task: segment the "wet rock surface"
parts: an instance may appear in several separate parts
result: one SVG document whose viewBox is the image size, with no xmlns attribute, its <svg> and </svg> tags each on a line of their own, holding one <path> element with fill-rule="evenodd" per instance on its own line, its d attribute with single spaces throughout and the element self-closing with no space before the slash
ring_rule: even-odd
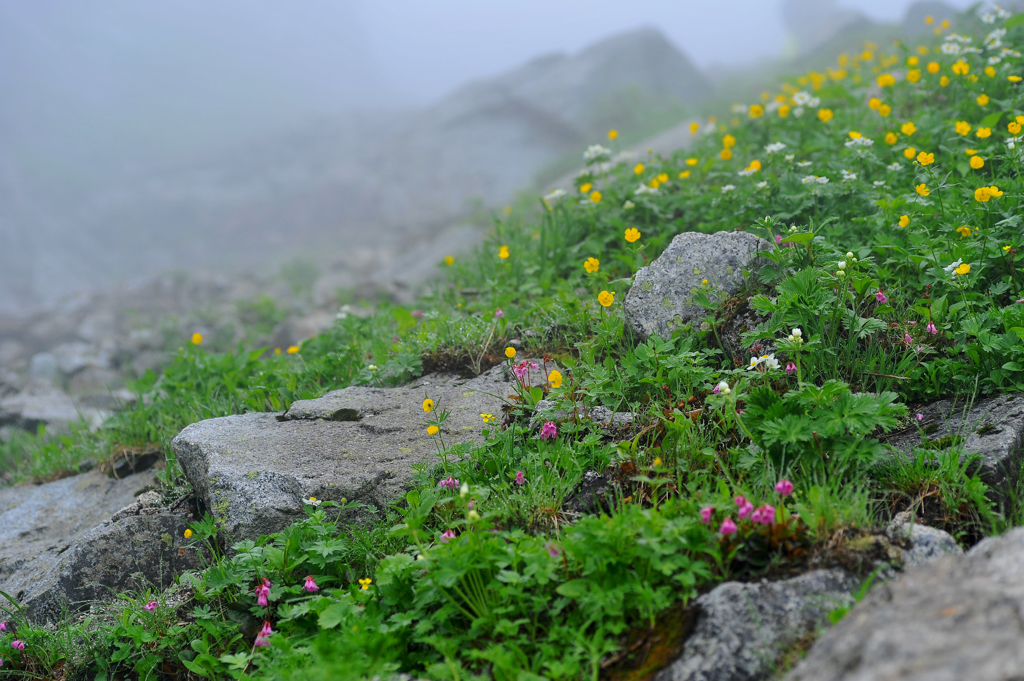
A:
<svg viewBox="0 0 1024 681">
<path fill-rule="evenodd" d="M 172 442 L 173 451 L 200 500 L 222 524 L 225 538 L 232 542 L 278 531 L 302 516 L 302 499 L 312 496 L 325 501 L 357 500 L 380 508 L 402 495 L 412 478 L 412 465 L 439 463 L 435 441 L 427 434 L 427 422 L 438 415 L 423 412 L 422 401 L 431 397 L 437 410 L 448 410 L 449 415 L 438 436 L 447 448 L 458 443 L 482 441 L 482 412 L 501 418 L 504 406 L 515 391 L 503 365 L 467 381 L 454 374 L 432 374 L 397 388 L 349 387 L 313 400 L 298 401 L 284 414 L 253 413 L 208 420 L 188 426 Z M 529 379 L 534 385 L 545 381 L 542 371 L 532 371 Z"/>
<path fill-rule="evenodd" d="M 773 248 L 765 239 L 743 232 L 721 232 L 710 234 L 687 232 L 676 236 L 666 250 L 648 266 L 640 269 L 635 275 L 633 284 L 625 299 L 625 319 L 630 329 L 642 341 L 654 333 L 667 340 L 673 332 L 700 321 L 708 312 L 694 301 L 694 295 L 706 291 L 714 304 L 721 304 L 741 291 L 744 285 L 744 272 L 756 269 L 760 264 L 759 253 Z"/>
<path fill-rule="evenodd" d="M 1003 536 L 984 539 L 965 556 L 948 556 L 910 570 L 898 579 L 875 587 L 840 623 L 823 635 L 785 681 L 858 681 L 898 679 L 909 681 L 1009 681 L 1019 679 L 1024 668 L 1024 618 L 1024 528 L 1016 528 Z"/>
</svg>

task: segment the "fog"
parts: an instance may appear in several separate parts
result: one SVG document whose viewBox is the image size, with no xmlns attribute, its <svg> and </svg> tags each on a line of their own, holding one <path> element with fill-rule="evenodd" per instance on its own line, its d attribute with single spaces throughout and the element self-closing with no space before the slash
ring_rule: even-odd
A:
<svg viewBox="0 0 1024 681">
<path fill-rule="evenodd" d="M 328 249 L 352 268 L 356 249 L 378 269 L 401 257 L 403 246 L 424 242 L 467 220 L 469 201 L 495 206 L 529 185 L 539 171 L 582 146 L 601 125 L 624 119 L 623 92 L 641 93 L 654 108 L 675 102 L 685 109 L 709 98 L 717 73 L 742 71 L 782 57 L 796 58 L 814 41 L 857 21 L 900 23 L 911 0 L 689 0 L 634 2 L 603 0 L 449 0 L 372 2 L 368 0 L 184 0 L 162 3 L 133 0 L 0 0 L 0 313 L 25 314 L 77 293 L 146 279 L 167 271 L 264 262 Z M 594 94 L 601 74 L 580 75 L 588 61 L 608 54 L 609 89 Z M 573 56 L 574 61 L 530 61 L 554 53 Z M 365 275 L 353 268 L 344 286 Z M 968 0 L 954 0 L 944 5 L 964 9 Z M 389 255 L 373 261 L 374 249 Z"/>
</svg>

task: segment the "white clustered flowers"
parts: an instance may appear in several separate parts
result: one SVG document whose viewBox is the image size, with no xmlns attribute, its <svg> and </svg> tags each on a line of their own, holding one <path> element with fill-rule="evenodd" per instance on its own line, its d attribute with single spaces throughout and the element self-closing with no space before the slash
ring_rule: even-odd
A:
<svg viewBox="0 0 1024 681">
<path fill-rule="evenodd" d="M 768 183 L 767 181 L 763 181 L 756 184 L 756 188 L 760 190 L 764 189 L 768 187 Z"/>
<path fill-rule="evenodd" d="M 787 145 L 781 142 L 776 142 L 765 146 L 764 149 L 766 153 L 770 155 L 776 153 L 780 152 L 785 149 Z"/>
<path fill-rule="evenodd" d="M 559 188 L 558 187 L 542 198 L 546 202 L 552 202 L 556 201 L 560 198 L 566 194 L 566 192 Z"/>
<path fill-rule="evenodd" d="M 884 187 L 886 183 L 883 181 L 875 181 L 874 180 L 873 185 L 876 189 Z"/>
<path fill-rule="evenodd" d="M 820 99 L 811 95 L 803 90 L 794 94 L 792 97 L 794 103 L 798 107 L 802 107 L 817 108 L 820 104 Z"/>
<path fill-rule="evenodd" d="M 899 162 L 895 162 L 887 166 L 887 170 L 892 171 L 898 171 L 902 169 L 903 167 Z"/>
<path fill-rule="evenodd" d="M 788 154 L 784 157 L 787 162 L 793 162 L 795 158 L 795 154 Z"/>
<path fill-rule="evenodd" d="M 632 201 L 628 200 L 627 199 L 623 205 L 623 209 L 625 210 L 629 210 L 634 209 L 635 205 Z"/>
<path fill-rule="evenodd" d="M 829 178 L 825 176 L 808 175 L 802 178 L 801 182 L 806 185 L 807 184 L 812 184 L 816 183 L 822 185 L 829 183 Z"/>
<path fill-rule="evenodd" d="M 814 163 L 810 161 L 802 161 L 796 163 L 796 166 L 801 168 L 810 166 Z"/>
<path fill-rule="evenodd" d="M 873 141 L 869 138 L 863 136 L 858 138 L 849 140 L 844 143 L 847 148 L 854 148 L 854 149 L 862 147 L 868 148 L 873 146 Z"/>
<path fill-rule="evenodd" d="M 659 189 L 655 188 L 652 188 L 645 184 L 641 183 L 638 188 L 634 191 L 634 195 L 645 195 L 647 194 L 656 195 L 660 193 Z"/>
<path fill-rule="evenodd" d="M 991 31 L 985 38 L 984 43 L 986 48 L 994 50 L 1002 47 L 1002 38 L 1007 34 L 1007 29 L 1002 28 Z"/>
<path fill-rule="evenodd" d="M 842 180 L 845 182 L 855 181 L 857 178 L 857 174 L 844 169 L 840 171 L 842 175 Z"/>
<path fill-rule="evenodd" d="M 610 157 L 610 150 L 598 144 L 595 144 L 588 147 L 583 156 L 584 160 L 588 162 L 588 163 Z"/>
<path fill-rule="evenodd" d="M 738 171 L 738 175 L 742 177 L 747 177 L 752 175 L 756 173 L 757 169 L 753 168 L 749 168 L 742 171 Z"/>
<path fill-rule="evenodd" d="M 735 185 L 727 184 L 721 187 L 721 194 L 725 194 L 732 191 L 736 189 Z"/>
</svg>

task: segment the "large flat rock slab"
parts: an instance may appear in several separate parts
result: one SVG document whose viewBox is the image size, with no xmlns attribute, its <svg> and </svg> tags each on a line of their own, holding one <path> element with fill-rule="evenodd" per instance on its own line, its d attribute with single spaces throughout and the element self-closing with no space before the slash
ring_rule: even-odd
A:
<svg viewBox="0 0 1024 681">
<path fill-rule="evenodd" d="M 755 235 L 743 232 L 725 231 L 712 234 L 688 232 L 677 235 L 663 253 L 648 266 L 638 270 L 624 303 L 626 324 L 641 341 L 654 334 L 667 339 L 675 332 L 706 316 L 707 311 L 694 302 L 694 295 L 706 291 L 714 302 L 722 303 L 741 291 L 745 284 L 744 271 L 756 270 L 765 261 L 759 253 L 774 248 L 769 242 Z"/>
<path fill-rule="evenodd" d="M 965 556 L 948 556 L 908 572 L 898 579 L 874 588 L 843 620 L 818 640 L 803 661 L 786 677 L 786 681 L 1006 681 L 1019 680 L 1024 669 L 1024 528 L 1015 528 L 1002 537 L 984 539 Z"/>
<path fill-rule="evenodd" d="M 427 434 L 427 422 L 437 415 L 424 413 L 421 402 L 429 396 L 439 409 L 447 409 L 450 414 L 439 435 L 445 445 L 482 441 L 482 412 L 500 417 L 509 396 L 515 392 L 503 365 L 473 379 L 465 381 L 452 374 L 433 374 L 398 388 L 349 387 L 314 400 L 298 401 L 284 414 L 254 413 L 208 420 L 187 426 L 171 443 L 177 459 L 199 498 L 216 517 L 227 539 L 231 542 L 276 532 L 302 517 L 302 499 L 312 496 L 325 501 L 356 500 L 381 508 L 403 494 L 412 477 L 414 465 L 439 463 L 436 441 Z M 542 371 L 532 371 L 529 380 L 536 384 L 545 382 Z"/>
</svg>

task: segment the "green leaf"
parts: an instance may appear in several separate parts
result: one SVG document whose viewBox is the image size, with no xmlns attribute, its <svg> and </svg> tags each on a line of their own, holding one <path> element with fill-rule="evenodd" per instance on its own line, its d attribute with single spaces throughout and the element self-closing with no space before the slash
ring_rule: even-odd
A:
<svg viewBox="0 0 1024 681">
<path fill-rule="evenodd" d="M 1024 24 L 1024 13 L 1020 13 L 1013 16 L 1006 21 L 1003 28 L 1011 29 Z"/>
<path fill-rule="evenodd" d="M 980 123 L 980 127 L 993 127 L 997 125 L 1004 112 L 995 112 L 985 117 Z"/>
<path fill-rule="evenodd" d="M 1001 368 L 1008 371 L 1013 371 L 1015 372 L 1024 371 L 1024 367 L 1017 362 L 1011 361 L 1003 364 Z"/>
<path fill-rule="evenodd" d="M 795 243 L 804 245 L 809 244 L 814 240 L 814 233 L 797 233 L 789 236 L 783 239 L 781 243 Z"/>
<path fill-rule="evenodd" d="M 578 599 L 586 595 L 589 586 L 585 580 L 577 579 L 565 583 L 556 588 L 556 592 L 563 596 L 574 599 Z"/>
<path fill-rule="evenodd" d="M 351 609 L 347 604 L 339 603 L 334 603 L 326 608 L 319 614 L 318 621 L 319 628 L 330 629 L 337 627 L 345 618 Z"/>
</svg>

